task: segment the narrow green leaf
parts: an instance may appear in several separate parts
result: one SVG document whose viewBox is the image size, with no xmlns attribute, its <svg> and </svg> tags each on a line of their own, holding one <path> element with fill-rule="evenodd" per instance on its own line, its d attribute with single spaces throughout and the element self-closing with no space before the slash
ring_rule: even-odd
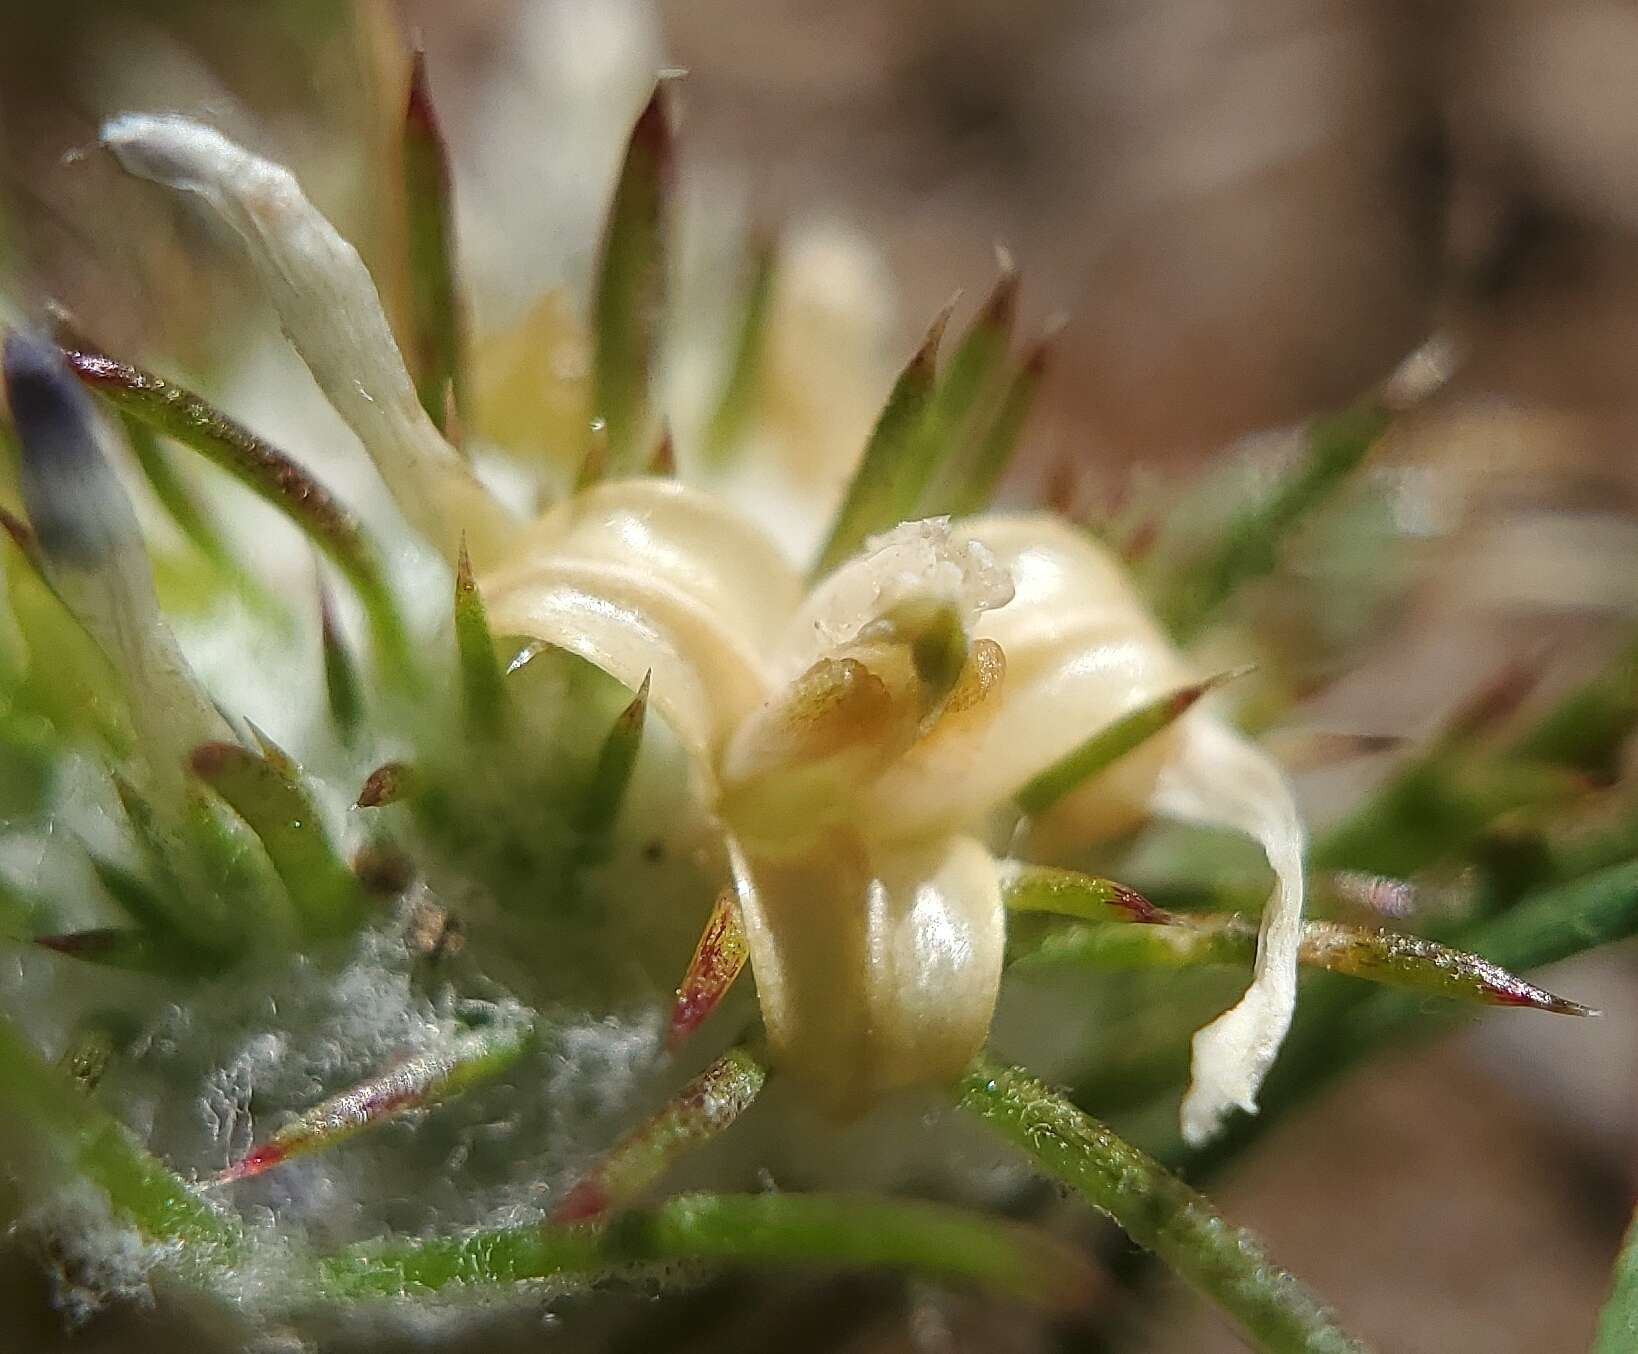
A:
<svg viewBox="0 0 1638 1354">
<path fill-rule="evenodd" d="M 469 728 L 479 737 L 492 738 L 504 729 L 507 710 L 507 694 L 482 598 L 475 583 L 471 563 L 463 539 L 458 556 L 453 608 L 455 633 L 462 687 L 463 708 Z"/>
<path fill-rule="evenodd" d="M 1097 774 L 1169 726 L 1191 708 L 1203 696 L 1249 670 L 1244 668 L 1222 673 L 1164 695 L 1134 709 L 1100 729 L 1017 791 L 1013 797 L 1021 811 L 1034 816 L 1045 812 Z"/>
<path fill-rule="evenodd" d="M 463 358 L 464 332 L 456 276 L 453 201 L 448 151 L 430 95 L 424 52 L 417 48 L 413 55 L 401 141 L 405 199 L 411 329 L 409 351 L 418 397 L 430 420 L 448 436 L 469 414 Z"/>
<path fill-rule="evenodd" d="M 677 1160 L 726 1131 L 755 1100 L 766 1081 L 767 1071 L 760 1059 L 748 1048 L 736 1047 L 717 1059 L 654 1116 L 626 1135 L 601 1158 L 594 1168 L 570 1189 L 551 1212 L 554 1223 L 583 1222 L 631 1205 L 656 1184 Z"/>
<path fill-rule="evenodd" d="M 112 358 L 81 341 L 64 352 L 70 367 L 88 387 L 105 397 L 116 409 L 198 453 L 227 472 L 294 522 L 349 581 L 362 600 L 380 659 L 394 671 L 410 672 L 410 651 L 403 622 L 387 584 L 384 566 L 355 516 L 295 461 L 192 393 L 139 368 Z"/>
<path fill-rule="evenodd" d="M 931 449 L 921 435 L 936 386 L 937 351 L 951 311 L 948 306 L 935 320 L 926 337 L 896 381 L 870 435 L 814 569 L 815 576 L 825 574 L 857 551 L 869 536 L 889 529 L 908 517 L 931 469 Z"/>
<path fill-rule="evenodd" d="M 263 901 L 250 892 L 234 900 L 241 915 L 229 915 L 216 884 L 232 876 L 218 865 L 239 853 L 240 843 L 222 840 L 208 807 L 189 799 L 180 825 L 163 823 L 152 802 L 117 771 L 111 777 L 147 872 L 146 882 L 93 853 L 88 857 L 101 883 L 137 923 L 181 953 L 188 952 L 201 971 L 226 963 L 234 953 L 242 934 L 244 917 L 261 910 L 250 905 Z"/>
<path fill-rule="evenodd" d="M 1629 1354 L 1638 1347 L 1638 1214 L 1635 1215 L 1613 1268 L 1611 1293 L 1602 1310 L 1591 1354 Z"/>
<path fill-rule="evenodd" d="M 1056 931 L 1014 948 L 1014 959 L 1029 964 L 1073 963 L 1108 969 L 1189 967 L 1222 963 L 1250 967 L 1257 953 L 1257 924 L 1237 915 L 1178 913 L 1161 910 L 1117 884 L 1068 871 L 1012 866 L 1004 874 L 1004 898 L 1009 910 L 1074 916 L 1095 923 Z M 1310 919 L 1303 923 L 1298 959 L 1304 966 L 1352 976 L 1388 986 L 1464 1001 L 1533 1008 L 1560 1014 L 1589 1015 L 1589 1009 L 1539 988 L 1479 956 L 1422 937 Z"/>
<path fill-rule="evenodd" d="M 576 827 L 579 841 L 571 871 L 575 873 L 606 858 L 610 839 L 627 792 L 643 739 L 652 673 L 646 675 L 636 694 L 615 719 L 604 740 L 588 780 L 579 797 L 576 812 Z"/>
<path fill-rule="evenodd" d="M 287 1161 L 333 1148 L 403 1113 L 437 1104 L 502 1074 L 515 1065 L 531 1045 L 535 1027 L 522 1020 L 509 1026 L 489 1028 L 461 1035 L 447 1047 L 404 1058 L 386 1070 L 309 1109 L 217 1177 L 214 1183 L 225 1184 L 259 1175 Z"/>
<path fill-rule="evenodd" d="M 94 852 L 87 852 L 87 859 L 102 886 L 133 922 L 143 931 L 162 936 L 175 934 L 173 915 L 175 904 L 166 900 L 161 893 L 134 873 Z"/>
<path fill-rule="evenodd" d="M 1457 1008 L 1432 1012 L 1424 997 L 1416 993 L 1316 985 L 1299 1006 L 1291 1033 L 1259 1095 L 1260 1114 L 1236 1118 L 1205 1154 L 1192 1154 L 1190 1159 L 1204 1171 L 1234 1156 L 1292 1105 L 1304 1102 L 1377 1050 L 1445 1030 Z M 1512 973 L 1526 972 L 1638 934 L 1638 862 L 1629 862 L 1532 894 L 1501 915 L 1462 929 L 1451 938 L 1461 947 Z"/>
<path fill-rule="evenodd" d="M 1270 1354 L 1364 1354 L 1365 1345 L 1336 1326 L 1330 1313 L 1290 1275 L 1271 1264 L 1253 1236 L 1223 1220 L 1201 1196 L 1154 1161 L 1020 1069 L 999 1066 L 981 1057 L 961 1080 L 959 1104 L 1024 1152 L 1041 1170 L 1075 1190 L 1231 1317 L 1254 1347 Z"/>
<path fill-rule="evenodd" d="M 1247 507 L 1225 526 L 1221 536 L 1204 558 L 1193 562 L 1160 599 L 1156 610 L 1179 643 L 1191 642 L 1241 585 L 1272 570 L 1290 533 L 1305 516 L 1331 495 L 1361 462 L 1390 425 L 1390 412 L 1381 401 L 1373 397 L 1343 412 L 1315 419 L 1308 428 L 1304 460 L 1285 475 L 1266 498 Z"/>
<path fill-rule="evenodd" d="M 344 745 L 350 745 L 356 737 L 364 716 L 362 686 L 356 662 L 337 621 L 328 589 L 320 579 L 319 599 L 321 647 L 327 704 L 333 726 Z"/>
<path fill-rule="evenodd" d="M 634 126 L 620 172 L 603 237 L 594 301 L 593 413 L 602 421 L 608 438 L 605 474 L 618 477 L 639 472 L 652 445 L 654 415 L 653 400 L 666 291 L 667 225 L 674 154 L 663 83 L 657 87 Z"/>
<path fill-rule="evenodd" d="M 977 433 L 970 455 L 963 459 L 963 468 L 955 480 L 956 490 L 946 509 L 957 517 L 974 514 L 990 507 L 1014 455 L 1051 361 L 1054 336 L 1049 334 L 1026 353 L 999 400 L 991 421 Z"/>
<path fill-rule="evenodd" d="M 1616 779 L 1623 744 L 1638 724 L 1638 641 L 1628 641 L 1600 671 L 1565 695 L 1529 729 L 1511 743 L 1510 751 L 1518 758 L 1581 770 L 1604 780 Z"/>
<path fill-rule="evenodd" d="M 150 933 L 129 928 L 94 928 L 86 930 L 34 937 L 37 946 L 84 962 L 128 971 L 157 974 L 172 974 L 191 968 L 187 963 L 178 964 L 178 949 L 163 943 Z"/>
<path fill-rule="evenodd" d="M 63 1073 L 47 1065 L 8 1022 L 0 1021 L 0 1085 L 5 1091 L 8 1120 L 31 1129 L 41 1147 L 56 1157 L 62 1166 L 101 1189 L 116 1212 L 152 1241 L 190 1243 L 216 1259 L 228 1260 L 240 1236 L 236 1222 L 216 1212 L 176 1176 L 142 1150 L 123 1127 L 96 1109 Z"/>
<path fill-rule="evenodd" d="M 244 571 L 210 520 L 207 511 L 173 465 L 152 428 L 122 411 L 119 418 L 134 458 L 157 499 L 187 541 L 224 576 L 238 583 Z"/>
<path fill-rule="evenodd" d="M 756 241 L 749 258 L 749 280 L 742 303 L 732 353 L 722 389 L 707 427 L 701 458 L 708 467 L 719 468 L 731 462 L 742 443 L 754 413 L 762 379 L 769 319 L 777 275 L 777 249 L 771 237 Z"/>
<path fill-rule="evenodd" d="M 1058 1309 L 1083 1308 L 1095 1284 L 1088 1263 L 1071 1248 L 1037 1229 L 938 1204 L 835 1195 L 775 1193 L 752 1195 L 682 1195 L 652 1209 L 628 1211 L 606 1228 L 525 1225 L 430 1241 L 364 1245 L 347 1249 L 321 1262 L 320 1279 L 325 1290 L 339 1297 L 394 1296 L 570 1275 L 596 1278 L 687 1262 L 755 1269 L 792 1266 L 902 1271 L 927 1277 L 960 1281 L 998 1295 Z"/>
<path fill-rule="evenodd" d="M 363 924 L 371 913 L 362 889 L 325 829 L 316 805 L 299 782 L 270 760 L 230 743 L 208 743 L 196 748 L 189 762 L 193 773 L 216 790 L 259 838 L 307 933 L 320 938 L 347 934 Z"/>
<path fill-rule="evenodd" d="M 950 513 L 956 501 L 966 496 L 982 436 L 988 429 L 1012 380 L 1006 370 L 1017 309 L 1019 279 L 1009 257 L 1003 256 L 1000 277 L 991 293 L 955 347 L 933 397 L 923 435 L 930 442 L 934 465 L 913 509 L 913 516 L 922 517 Z"/>
<path fill-rule="evenodd" d="M 1354 811 L 1316 841 L 1308 854 L 1314 869 L 1363 871 L 1403 879 L 1470 846 L 1483 830 L 1502 815 L 1524 809 L 1539 809 L 1565 804 L 1586 791 L 1586 780 L 1578 773 L 1558 766 L 1487 756 L 1470 756 L 1436 747 L 1413 760 L 1376 790 Z"/>
</svg>

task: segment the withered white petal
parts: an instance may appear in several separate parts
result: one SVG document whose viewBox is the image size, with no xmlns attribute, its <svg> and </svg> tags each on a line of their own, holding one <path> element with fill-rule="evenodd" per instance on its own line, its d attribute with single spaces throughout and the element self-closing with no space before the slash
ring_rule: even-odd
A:
<svg viewBox="0 0 1638 1354">
<path fill-rule="evenodd" d="M 1232 1106 L 1254 1114 L 1258 1091 L 1288 1030 L 1294 1013 L 1304 888 L 1302 829 L 1286 778 L 1269 756 L 1202 711 L 1185 718 L 1181 746 L 1162 768 L 1155 787 L 1154 809 L 1168 817 L 1242 831 L 1262 844 L 1277 881 L 1263 913 L 1253 981 L 1239 1003 L 1197 1032 L 1193 1041 L 1192 1081 L 1182 1105 L 1182 1131 L 1191 1146 L 1209 1141 Z"/>
<path fill-rule="evenodd" d="M 996 862 L 980 844 L 961 836 L 903 845 L 868 844 L 851 832 L 838 832 L 798 855 L 781 857 L 736 851 L 736 875 L 754 975 L 771 1044 L 782 1067 L 835 1115 L 854 1114 L 891 1091 L 956 1078 L 982 1046 L 993 1014 L 1004 953 L 1004 920 Z"/>
<path fill-rule="evenodd" d="M 951 793 L 996 796 L 1009 793 L 1100 727 L 1188 681 L 1187 667 L 1146 611 L 1117 561 L 1058 520 L 1043 516 L 980 519 L 968 528 L 1012 575 L 1016 591 L 1013 604 L 980 618 L 978 633 L 997 639 L 1007 654 L 1007 676 L 1000 711 L 984 735 L 971 775 L 908 791 L 881 805 L 882 814 L 921 815 L 914 823 L 952 812 Z M 1209 1138 L 1231 1105 L 1254 1111 L 1256 1094 L 1289 1027 L 1295 1002 L 1297 949 L 1303 900 L 1303 833 L 1289 786 L 1272 760 L 1204 710 L 1195 710 L 1071 794 L 1039 823 L 1041 842 L 1095 840 L 1127 829 L 1149 813 L 1241 831 L 1260 842 L 1278 880 L 1264 914 L 1253 983 L 1239 1004 L 1196 1034 L 1192 1085 L 1183 1105 L 1183 1131 L 1191 1143 Z"/>
<path fill-rule="evenodd" d="M 309 201 L 288 169 L 251 153 L 209 127 L 183 117 L 129 114 L 109 121 L 101 138 L 128 173 L 202 197 L 239 238 L 278 314 L 284 331 L 332 405 L 359 437 L 411 523 L 451 559 L 464 530 L 478 561 L 482 563 L 516 526 L 473 478 L 422 410 L 383 310 L 378 292 L 359 254 Z"/>
</svg>

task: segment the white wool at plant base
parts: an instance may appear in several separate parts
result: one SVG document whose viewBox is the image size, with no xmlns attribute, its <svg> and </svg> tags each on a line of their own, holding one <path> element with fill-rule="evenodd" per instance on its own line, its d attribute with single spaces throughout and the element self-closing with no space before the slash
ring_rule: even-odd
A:
<svg viewBox="0 0 1638 1354">
<path fill-rule="evenodd" d="M 834 1108 L 857 1108 L 901 1085 L 953 1079 L 983 1044 L 999 983 L 1005 918 L 994 862 L 979 841 L 993 809 L 1100 726 L 1186 682 L 1188 673 L 1108 556 L 1049 517 L 907 524 L 838 569 L 803 600 L 799 574 L 755 524 L 700 491 L 639 480 L 607 483 L 561 505 L 528 530 L 514 529 L 472 481 L 419 406 L 364 267 L 282 171 L 186 119 L 126 117 L 108 125 L 104 139 L 132 172 L 201 194 L 239 234 L 302 358 L 377 462 L 406 512 L 448 551 L 460 533 L 472 533 L 490 609 L 501 631 L 532 636 L 582 655 L 634 689 L 652 672 L 653 699 L 697 761 L 733 845 L 737 888 L 770 1041 L 782 1062 Z M 1292 1016 L 1301 903 L 1301 834 L 1283 777 L 1208 712 L 1200 710 L 1058 806 L 1053 817 L 1093 840 L 1125 828 L 1146 810 L 1242 830 L 1261 841 L 1280 880 L 1265 914 L 1255 980 L 1242 1002 L 1196 1035 L 1194 1083 L 1183 1105 L 1186 1136 L 1203 1141 L 1232 1104 L 1249 1110 Z"/>
</svg>

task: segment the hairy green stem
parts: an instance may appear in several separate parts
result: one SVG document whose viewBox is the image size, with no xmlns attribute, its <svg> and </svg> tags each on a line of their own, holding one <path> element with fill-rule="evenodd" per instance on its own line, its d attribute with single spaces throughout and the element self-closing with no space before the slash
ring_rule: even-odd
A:
<svg viewBox="0 0 1638 1354">
<path fill-rule="evenodd" d="M 1080 1304 L 1088 1293 L 1092 1275 L 1085 1261 L 1072 1249 L 1036 1229 L 930 1203 L 818 1194 L 711 1195 L 682 1195 L 654 1208 L 623 1213 L 608 1227 L 534 1225 L 482 1231 L 461 1237 L 349 1248 L 320 1262 L 319 1281 L 324 1292 L 339 1297 L 394 1296 L 563 1276 L 606 1277 L 610 1272 L 689 1262 L 717 1265 L 891 1268 L 970 1283 L 1000 1295 L 1058 1308 Z"/>
<path fill-rule="evenodd" d="M 1227 1223 L 1202 1197 L 1159 1164 L 1020 1069 L 1001 1066 L 981 1057 L 961 1080 L 959 1104 L 1024 1151 L 1042 1170 L 1074 1189 L 1233 1318 L 1254 1346 L 1271 1354 L 1361 1354 L 1367 1346 L 1341 1330 L 1316 1298 L 1291 1276 L 1270 1263 L 1253 1236 Z"/>
</svg>

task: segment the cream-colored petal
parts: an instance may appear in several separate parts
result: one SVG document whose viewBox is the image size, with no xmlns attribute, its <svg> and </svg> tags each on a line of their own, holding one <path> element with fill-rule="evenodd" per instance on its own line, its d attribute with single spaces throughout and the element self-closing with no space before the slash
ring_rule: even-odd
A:
<svg viewBox="0 0 1638 1354">
<path fill-rule="evenodd" d="M 546 513 L 519 541 L 511 558 L 520 562 L 544 557 L 619 564 L 650 572 L 691 597 L 745 637 L 745 643 L 764 653 L 788 622 L 802 595 L 802 581 L 778 547 L 756 524 L 718 498 L 669 479 L 641 478 L 606 482 L 569 498 Z"/>
<path fill-rule="evenodd" d="M 736 850 L 735 867 L 753 972 L 771 1046 L 779 1065 L 832 1114 L 850 1116 L 890 1091 L 954 1079 L 983 1045 L 993 1013 L 1004 951 L 1004 921 L 996 862 L 971 838 L 952 837 L 906 846 L 868 846 L 853 833 L 837 832 L 798 855 L 782 858 Z"/>
<path fill-rule="evenodd" d="M 967 527 L 1014 579 L 1014 602 L 979 618 L 977 632 L 998 642 L 1008 657 L 1004 694 L 966 775 L 928 779 L 880 799 L 877 831 L 902 831 L 940 822 L 976 821 L 983 809 L 1062 756 L 1094 730 L 1189 680 L 1184 662 L 1150 618 L 1118 562 L 1084 537 L 1051 517 L 982 518 Z M 1303 898 L 1303 832 L 1290 789 L 1274 761 L 1205 710 L 1195 710 L 1068 796 L 1037 824 L 1038 841 L 1092 841 L 1125 830 L 1152 813 L 1243 832 L 1261 844 L 1276 875 L 1277 885 L 1265 909 L 1253 982 L 1241 1002 L 1195 1035 L 1193 1081 L 1183 1106 L 1183 1131 L 1191 1143 L 1209 1139 L 1231 1106 L 1255 1111 L 1256 1095 L 1290 1024 L 1296 997 L 1296 963 Z"/>
<path fill-rule="evenodd" d="M 578 654 L 634 689 L 652 672 L 651 700 L 704 772 L 714 767 L 718 750 L 740 720 L 764 698 L 767 687 L 758 657 L 741 635 L 698 600 L 647 570 L 606 562 L 558 559 L 547 553 L 537 564 L 515 566 L 496 579 L 480 581 L 492 630 L 498 635 L 517 635 L 544 641 Z"/>
<path fill-rule="evenodd" d="M 360 438 L 410 522 L 451 559 L 463 531 L 479 564 L 489 562 L 517 525 L 477 483 L 422 410 L 383 311 L 379 294 L 358 253 L 309 201 L 288 169 L 248 152 L 213 129 L 183 117 L 130 114 L 106 123 L 101 138 L 128 173 L 202 197 L 235 233 L 256 270 L 290 340 L 330 402 Z"/>
<path fill-rule="evenodd" d="M 1260 842 L 1275 873 L 1276 884 L 1263 913 L 1253 980 L 1240 1002 L 1194 1035 L 1191 1085 L 1182 1103 L 1181 1120 L 1185 1140 L 1196 1146 L 1210 1139 L 1233 1106 L 1255 1114 L 1257 1093 L 1290 1026 L 1296 1002 L 1297 966 L 1304 892 L 1304 835 L 1289 785 L 1272 758 L 1202 711 L 1183 720 L 1182 743 L 1160 772 L 1154 792 L 1154 810 L 1172 818 L 1241 831 Z"/>
</svg>

